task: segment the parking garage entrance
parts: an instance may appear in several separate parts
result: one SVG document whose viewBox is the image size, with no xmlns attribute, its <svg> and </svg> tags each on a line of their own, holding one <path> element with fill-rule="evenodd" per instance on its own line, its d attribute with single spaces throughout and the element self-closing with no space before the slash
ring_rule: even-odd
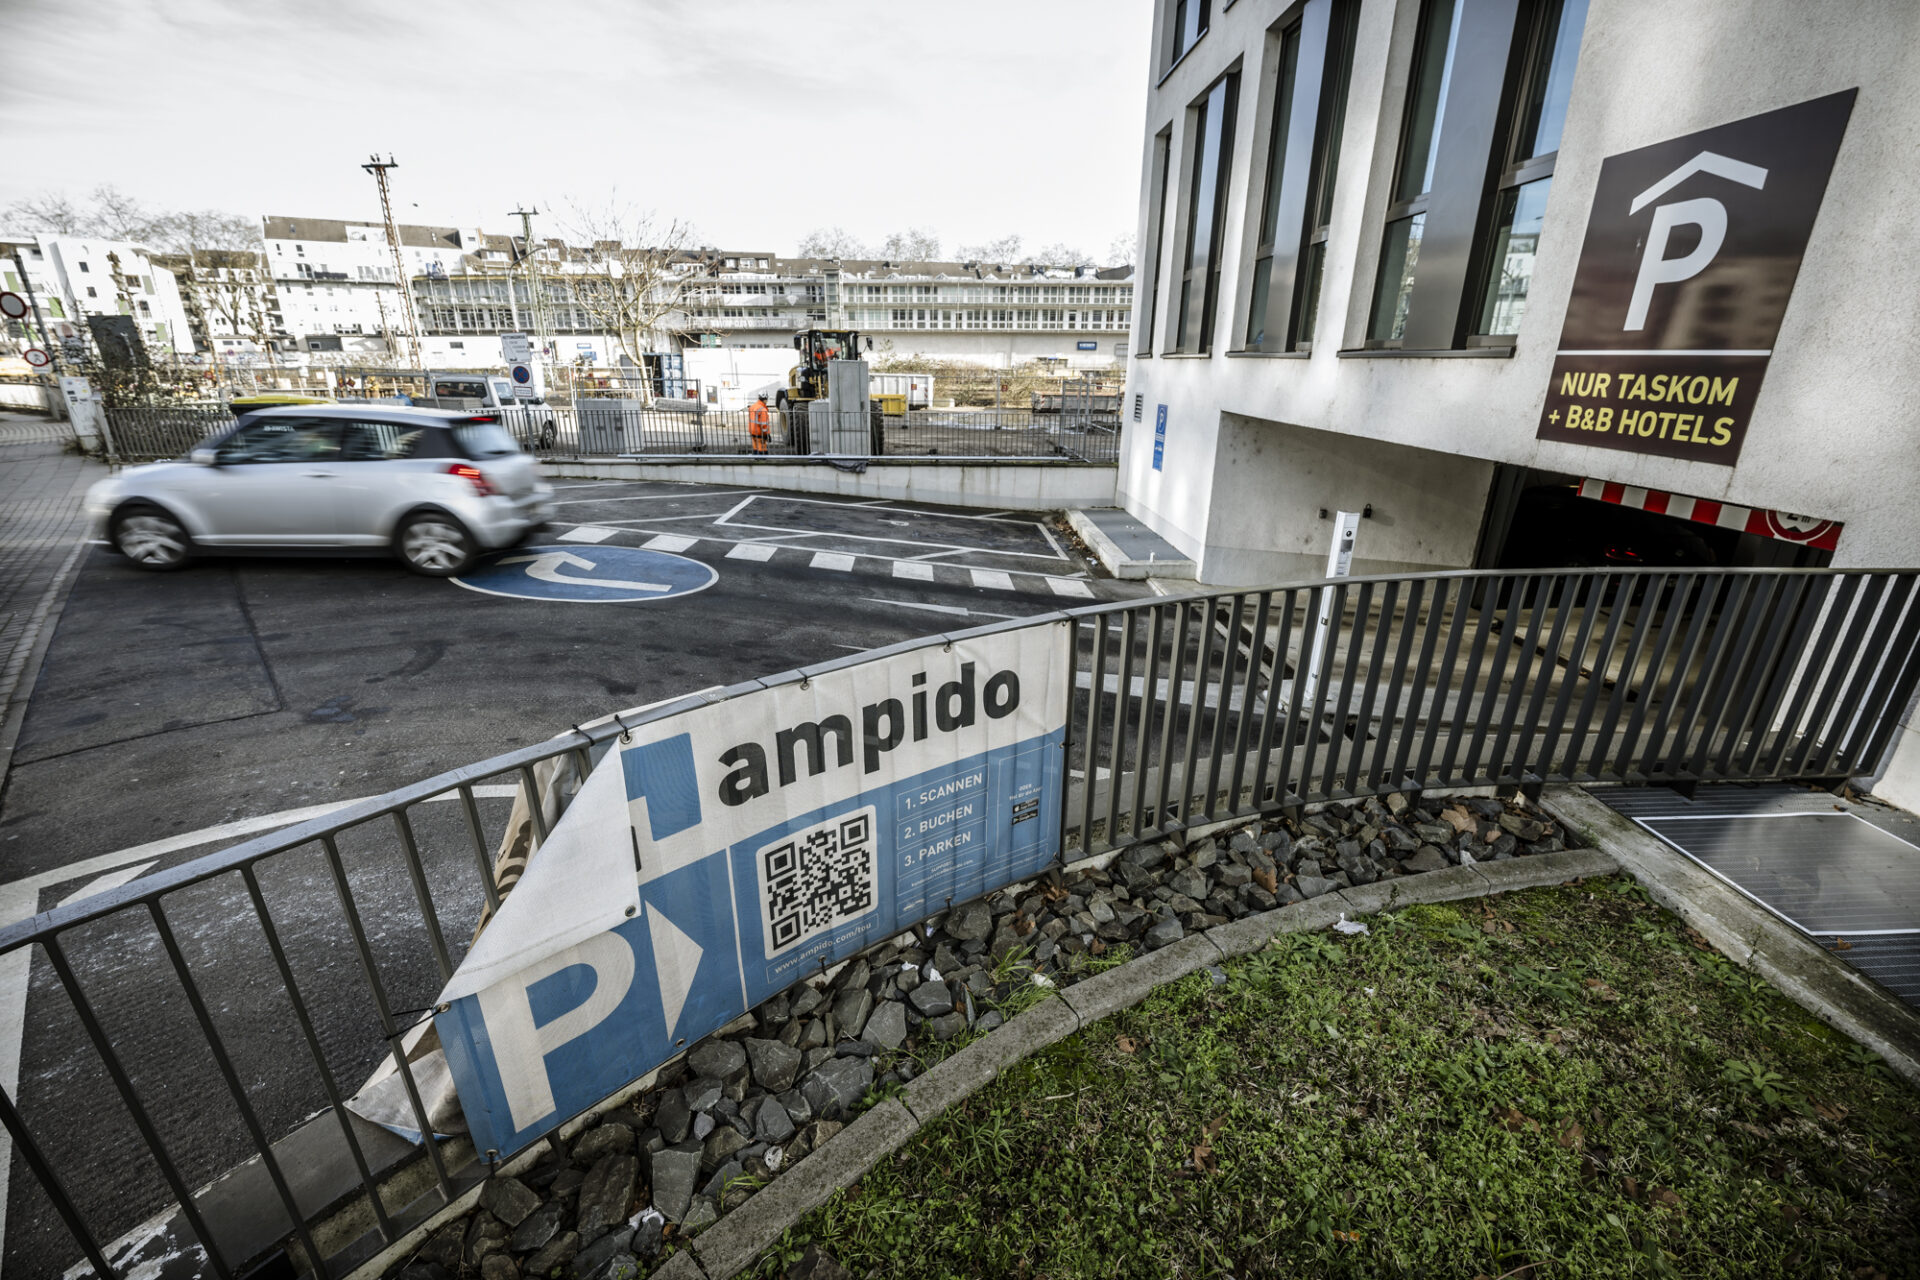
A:
<svg viewBox="0 0 1920 1280">
<path fill-rule="evenodd" d="M 1488 569 L 1591 567 L 1731 568 L 1736 567 L 1827 567 L 1843 528 L 1839 523 L 1817 517 L 1740 506 L 1558 472 L 1501 464 L 1496 467 L 1474 567 Z"/>
</svg>

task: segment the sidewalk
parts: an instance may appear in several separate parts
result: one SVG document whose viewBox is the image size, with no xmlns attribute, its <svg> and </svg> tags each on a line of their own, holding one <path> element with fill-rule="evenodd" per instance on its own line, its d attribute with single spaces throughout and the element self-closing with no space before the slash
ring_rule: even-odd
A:
<svg viewBox="0 0 1920 1280">
<path fill-rule="evenodd" d="M 72 433 L 68 424 L 33 416 L 0 412 L 0 783 L 4 779 L 43 649 L 85 547 L 85 527 L 79 504 L 87 486 L 108 473 L 108 467 L 65 450 Z"/>
</svg>

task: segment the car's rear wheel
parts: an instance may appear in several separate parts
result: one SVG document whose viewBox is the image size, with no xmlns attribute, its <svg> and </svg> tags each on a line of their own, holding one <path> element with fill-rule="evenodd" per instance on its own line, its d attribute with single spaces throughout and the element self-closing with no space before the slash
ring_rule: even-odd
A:
<svg viewBox="0 0 1920 1280">
<path fill-rule="evenodd" d="M 537 447 L 543 450 L 549 450 L 554 447 L 557 437 L 556 423 L 548 421 L 540 427 L 537 437 Z"/>
<path fill-rule="evenodd" d="M 180 522 L 157 506 L 132 506 L 122 510 L 114 516 L 111 534 L 113 545 L 137 567 L 149 571 L 169 571 L 183 567 L 191 557 L 192 545 L 190 536 Z"/>
<path fill-rule="evenodd" d="M 409 517 L 402 523 L 395 537 L 395 551 L 410 570 L 426 576 L 445 577 L 456 575 L 468 567 L 476 557 L 477 549 L 471 534 L 453 517 L 435 512 L 420 512 Z"/>
</svg>

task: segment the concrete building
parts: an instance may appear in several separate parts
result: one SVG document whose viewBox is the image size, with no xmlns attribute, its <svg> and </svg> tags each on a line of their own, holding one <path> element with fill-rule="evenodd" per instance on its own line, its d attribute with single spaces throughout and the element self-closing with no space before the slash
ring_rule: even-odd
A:
<svg viewBox="0 0 1920 1280">
<path fill-rule="evenodd" d="M 1795 0 L 1725 0 L 1709 7 L 1626 0 L 1156 0 L 1139 219 L 1142 285 L 1133 321 L 1120 492 L 1126 508 L 1193 558 L 1206 583 L 1248 584 L 1319 575 L 1337 510 L 1371 510 L 1359 529 L 1354 572 L 1591 563 L 1920 564 L 1920 444 L 1913 398 L 1920 258 L 1904 250 L 1920 131 L 1920 8 L 1897 0 L 1863 0 L 1816 22 Z"/>
<path fill-rule="evenodd" d="M 12 259 L 16 251 L 31 283 L 49 341 L 86 337 L 88 316 L 131 316 L 151 356 L 191 353 L 194 349 L 191 328 L 175 277 L 145 247 L 129 242 L 37 233 L 0 237 L 1 270 L 9 292 L 19 288 Z"/>
<path fill-rule="evenodd" d="M 392 253 L 381 224 L 320 218 L 267 216 L 263 224 L 266 262 L 277 294 L 287 340 L 299 351 L 388 352 L 386 335 L 400 331 L 405 323 L 401 286 L 395 277 Z M 401 251 L 409 276 L 447 273 L 459 269 L 467 253 L 507 255 L 476 229 L 399 224 Z"/>
<path fill-rule="evenodd" d="M 250 250 L 201 249 L 188 253 L 154 255 L 153 262 L 171 273 L 181 297 L 195 351 L 222 356 L 256 356 L 283 345 L 287 336 L 278 297 L 263 254 Z"/>
<path fill-rule="evenodd" d="M 701 251 L 704 275 L 686 290 L 684 329 L 686 343 L 741 348 L 788 345 L 794 333 L 810 326 L 856 329 L 874 338 L 876 356 L 914 357 L 998 367 L 1056 358 L 1072 368 L 1111 368 L 1124 361 L 1133 300 L 1133 273 L 1130 268 L 1050 267 L 963 262 L 912 262 L 780 258 L 771 252 Z"/>
</svg>

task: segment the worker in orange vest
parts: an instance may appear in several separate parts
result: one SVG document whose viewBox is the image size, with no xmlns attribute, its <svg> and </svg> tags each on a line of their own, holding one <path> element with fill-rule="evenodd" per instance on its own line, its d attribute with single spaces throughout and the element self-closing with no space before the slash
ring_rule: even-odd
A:
<svg viewBox="0 0 1920 1280">
<path fill-rule="evenodd" d="M 769 451 L 769 444 L 771 437 L 771 417 L 765 394 L 762 393 L 750 410 L 750 433 L 753 453 L 757 455 L 766 455 Z"/>
</svg>

